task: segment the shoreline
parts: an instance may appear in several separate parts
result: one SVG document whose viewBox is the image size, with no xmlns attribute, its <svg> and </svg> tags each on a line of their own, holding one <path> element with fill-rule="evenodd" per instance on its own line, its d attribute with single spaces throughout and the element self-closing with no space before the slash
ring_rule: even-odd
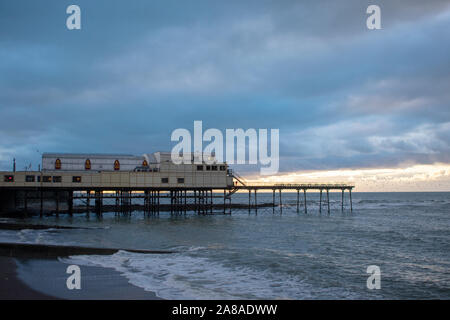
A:
<svg viewBox="0 0 450 320">
<path fill-rule="evenodd" d="M 8 257 L 0 256 L 0 271 L 1 275 L 0 280 L 0 300 L 54 300 L 58 298 L 44 294 L 29 287 L 24 282 L 20 280 L 17 274 L 17 265 L 14 258 Z"/>
<path fill-rule="evenodd" d="M 118 272 L 109 268 L 86 266 L 80 265 L 81 275 L 81 290 L 68 290 L 66 284 L 67 278 L 71 275 L 66 273 L 67 268 L 69 265 L 60 261 L 56 258 L 25 258 L 0 256 L 0 300 L 58 300 L 62 299 L 87 300 L 162 300 L 153 292 L 144 290 L 129 283 L 127 279 Z"/>
</svg>

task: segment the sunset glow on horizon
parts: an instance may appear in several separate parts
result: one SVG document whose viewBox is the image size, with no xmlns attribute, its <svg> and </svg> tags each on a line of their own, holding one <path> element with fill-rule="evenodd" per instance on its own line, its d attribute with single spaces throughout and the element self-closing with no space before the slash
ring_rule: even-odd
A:
<svg viewBox="0 0 450 320">
<path fill-rule="evenodd" d="M 359 192 L 403 192 L 426 191 L 450 191 L 450 165 L 443 163 L 437 163 L 428 165 L 413 165 L 402 168 L 365 168 L 353 169 L 302 171 L 292 172 L 269 177 L 261 178 L 254 176 L 247 176 L 246 180 L 248 184 L 257 183 L 325 183 L 347 183 L 355 186 L 354 191 Z"/>
</svg>

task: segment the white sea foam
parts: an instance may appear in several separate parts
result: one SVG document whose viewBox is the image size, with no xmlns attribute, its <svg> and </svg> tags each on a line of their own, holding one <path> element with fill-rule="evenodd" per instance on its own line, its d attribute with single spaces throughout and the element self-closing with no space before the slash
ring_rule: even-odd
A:
<svg viewBox="0 0 450 320">
<path fill-rule="evenodd" d="M 64 240 L 60 234 L 61 230 L 59 229 L 49 228 L 51 229 L 44 229 L 40 230 L 32 229 L 10 230 L 0 230 L 0 242 L 18 243 L 29 244 L 42 244 L 65 245 L 73 245 L 75 244 Z"/>
<path fill-rule="evenodd" d="M 198 257 L 183 253 L 167 254 L 140 254 L 121 251 L 111 256 L 75 256 L 68 258 L 59 258 L 63 263 L 113 268 L 127 278 L 131 284 L 155 292 L 159 297 L 167 299 L 288 299 L 311 298 L 311 287 L 303 281 L 297 277 L 286 275 L 278 275 L 267 272 L 256 271 L 246 267 L 230 267 L 203 257 Z"/>
</svg>

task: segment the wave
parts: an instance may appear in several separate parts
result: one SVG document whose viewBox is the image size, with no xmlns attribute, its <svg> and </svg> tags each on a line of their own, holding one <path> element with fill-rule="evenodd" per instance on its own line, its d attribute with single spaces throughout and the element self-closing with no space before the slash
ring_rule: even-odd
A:
<svg viewBox="0 0 450 320">
<path fill-rule="evenodd" d="M 59 259 L 63 263 L 109 268 L 113 268 L 127 278 L 130 283 L 146 290 L 155 292 L 157 296 L 166 299 L 305 299 L 312 298 L 317 289 L 313 287 L 297 276 L 279 273 L 276 274 L 240 266 L 232 267 L 205 257 L 194 256 L 189 253 L 197 250 L 192 248 L 186 252 L 164 255 L 155 254 L 150 256 L 122 251 L 110 256 L 75 256 Z M 341 288 L 336 288 L 334 295 L 349 297 L 350 293 L 343 293 Z M 333 295 L 333 289 L 327 288 L 327 294 Z"/>
</svg>

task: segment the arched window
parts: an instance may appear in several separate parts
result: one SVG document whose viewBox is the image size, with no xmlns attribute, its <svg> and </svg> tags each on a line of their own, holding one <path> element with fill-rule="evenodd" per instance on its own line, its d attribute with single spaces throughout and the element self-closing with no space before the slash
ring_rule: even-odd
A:
<svg viewBox="0 0 450 320">
<path fill-rule="evenodd" d="M 85 162 L 85 170 L 90 170 L 91 168 L 91 162 L 88 158 Z"/>
<path fill-rule="evenodd" d="M 118 171 L 119 169 L 120 171 L 120 162 L 117 160 L 115 160 L 114 165 L 114 170 Z"/>
<path fill-rule="evenodd" d="M 144 161 L 143 159 L 142 166 L 147 167 L 148 167 L 148 163 L 145 159 Z"/>
<path fill-rule="evenodd" d="M 56 159 L 55 164 L 55 168 L 56 170 L 60 170 L 61 168 L 61 161 L 58 157 L 58 159 Z"/>
</svg>

